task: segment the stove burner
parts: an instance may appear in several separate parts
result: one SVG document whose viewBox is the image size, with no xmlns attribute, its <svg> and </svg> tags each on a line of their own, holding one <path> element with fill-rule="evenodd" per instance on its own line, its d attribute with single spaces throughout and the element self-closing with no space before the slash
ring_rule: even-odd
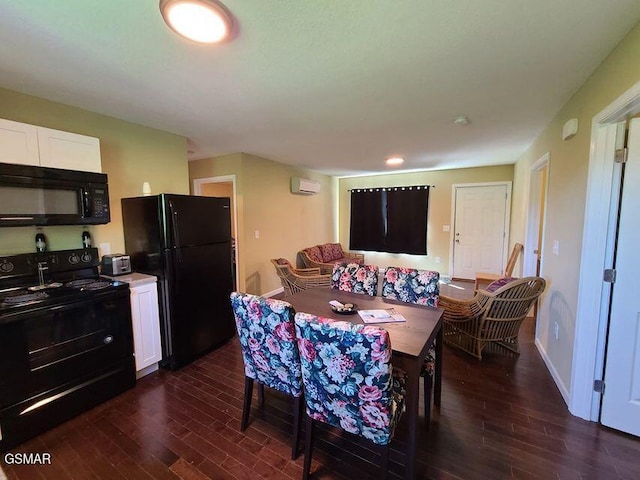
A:
<svg viewBox="0 0 640 480">
<path fill-rule="evenodd" d="M 80 279 L 78 280 L 71 281 L 65 284 L 66 287 L 79 289 L 82 291 L 89 291 L 98 290 L 110 287 L 113 284 L 109 281 L 100 280 L 92 279 Z"/>
<path fill-rule="evenodd" d="M 10 295 L 3 300 L 3 303 L 8 306 L 11 305 L 17 305 L 30 302 L 44 299 L 49 296 L 44 292 L 36 292 L 34 293 L 26 293 L 14 295 Z"/>
<path fill-rule="evenodd" d="M 80 280 L 76 280 L 65 283 L 65 287 L 74 288 L 80 288 L 92 283 L 96 282 L 96 280 L 94 279 L 78 279 Z"/>
<path fill-rule="evenodd" d="M 110 287 L 111 286 L 111 282 L 107 281 L 96 281 L 91 283 L 90 283 L 82 287 L 81 290 L 85 291 L 90 290 L 98 290 Z"/>
</svg>

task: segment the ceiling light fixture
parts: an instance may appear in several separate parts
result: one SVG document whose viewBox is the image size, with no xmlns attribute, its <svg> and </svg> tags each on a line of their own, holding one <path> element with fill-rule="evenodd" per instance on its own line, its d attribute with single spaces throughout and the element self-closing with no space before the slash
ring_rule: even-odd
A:
<svg viewBox="0 0 640 480">
<path fill-rule="evenodd" d="M 390 166 L 394 166 L 402 164 L 404 162 L 404 158 L 400 157 L 390 157 L 385 160 L 386 164 Z"/>
<path fill-rule="evenodd" d="M 170 28 L 180 35 L 194 41 L 201 43 L 215 43 L 220 42 L 228 38 L 231 32 L 232 24 L 232 16 L 225 6 L 215 0 L 160 0 L 159 7 L 165 21 Z"/>
<path fill-rule="evenodd" d="M 466 125 L 470 123 L 470 121 L 468 117 L 464 115 L 461 115 L 454 118 L 453 123 L 457 125 Z"/>
</svg>

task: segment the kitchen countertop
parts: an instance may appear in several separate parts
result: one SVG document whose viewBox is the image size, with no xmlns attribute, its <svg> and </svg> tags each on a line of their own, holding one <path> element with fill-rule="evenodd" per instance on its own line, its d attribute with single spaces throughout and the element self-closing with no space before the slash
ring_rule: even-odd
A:
<svg viewBox="0 0 640 480">
<path fill-rule="evenodd" d="M 129 274 L 115 276 L 101 275 L 111 279 L 128 283 L 131 287 L 135 287 L 152 283 L 156 283 L 158 277 L 151 275 L 134 272 Z"/>
</svg>

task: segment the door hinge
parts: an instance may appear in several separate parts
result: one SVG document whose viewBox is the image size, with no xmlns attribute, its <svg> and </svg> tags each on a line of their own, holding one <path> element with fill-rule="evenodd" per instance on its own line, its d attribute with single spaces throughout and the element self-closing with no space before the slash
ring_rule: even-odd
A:
<svg viewBox="0 0 640 480">
<path fill-rule="evenodd" d="M 604 271 L 603 278 L 604 282 L 611 283 L 615 283 L 616 277 L 616 270 L 614 269 L 605 269 Z"/>
<path fill-rule="evenodd" d="M 598 393 L 603 394 L 605 389 L 605 382 L 602 380 L 597 379 L 595 380 L 594 381 L 593 390 Z"/>
<path fill-rule="evenodd" d="M 614 160 L 615 163 L 626 163 L 628 155 L 628 149 L 626 148 L 620 148 L 615 151 Z"/>
</svg>

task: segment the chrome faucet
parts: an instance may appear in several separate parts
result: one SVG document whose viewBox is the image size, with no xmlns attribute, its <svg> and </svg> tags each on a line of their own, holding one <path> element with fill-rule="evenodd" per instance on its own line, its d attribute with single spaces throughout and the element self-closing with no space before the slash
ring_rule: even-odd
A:
<svg viewBox="0 0 640 480">
<path fill-rule="evenodd" d="M 38 274 L 39 284 L 40 288 L 45 286 L 44 276 L 44 272 L 48 270 L 49 268 L 47 262 L 38 262 L 37 266 L 38 268 Z"/>
</svg>

